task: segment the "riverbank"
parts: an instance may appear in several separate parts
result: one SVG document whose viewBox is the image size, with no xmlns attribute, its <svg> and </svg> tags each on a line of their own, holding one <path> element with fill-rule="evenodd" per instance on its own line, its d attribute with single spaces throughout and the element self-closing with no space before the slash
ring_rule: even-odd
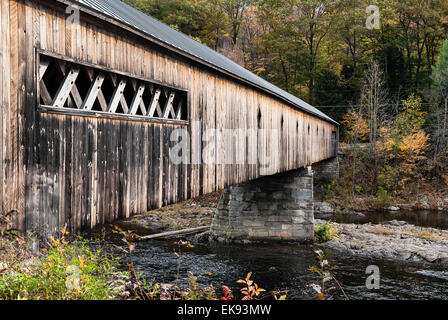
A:
<svg viewBox="0 0 448 320">
<path fill-rule="evenodd" d="M 362 256 L 381 259 L 397 260 L 426 263 L 448 266 L 448 231 L 431 228 L 424 228 L 411 225 L 403 221 L 394 220 L 377 224 L 366 224 L 362 225 L 352 224 L 341 224 L 332 222 L 328 222 L 332 229 L 335 235 L 334 239 L 318 245 L 321 247 L 356 256 Z M 316 224 L 323 224 L 328 221 L 323 220 L 316 220 Z"/>
<path fill-rule="evenodd" d="M 364 212 L 385 210 L 388 211 L 396 211 L 401 210 L 414 211 L 423 210 L 443 212 L 448 213 L 448 193 L 444 190 L 440 190 L 438 191 L 422 193 L 417 199 L 410 198 L 402 199 L 388 199 L 388 201 L 382 201 L 376 197 L 372 196 L 368 196 L 354 195 L 341 198 L 337 197 L 321 197 L 319 194 L 316 198 L 318 199 L 316 205 L 317 212 L 326 213 Z"/>
<path fill-rule="evenodd" d="M 90 246 L 90 241 L 84 240 L 78 237 L 71 237 L 63 231 L 59 237 L 53 238 L 46 244 L 42 244 L 40 252 L 33 252 L 33 243 L 31 238 L 11 233 L 2 234 L 0 238 L 0 300 L 119 300 L 129 298 L 131 285 L 129 273 L 118 270 L 119 259 L 100 249 L 93 250 Z"/>
<path fill-rule="evenodd" d="M 419 227 L 405 222 L 393 220 L 375 224 L 371 223 L 363 224 L 329 222 L 335 232 L 336 236 L 333 240 L 323 244 L 318 245 L 323 248 L 327 248 L 353 255 L 359 255 L 377 258 L 448 265 L 448 230 L 440 230 L 436 228 Z M 126 223 L 134 224 L 134 228 L 143 226 L 153 233 L 158 232 L 210 225 L 220 195 L 214 195 L 161 209 L 128 219 Z M 336 212 L 330 204 L 316 203 L 316 225 L 324 224 L 326 220 L 319 220 L 323 212 Z M 207 233 L 187 237 L 194 243 L 203 243 L 211 240 Z M 345 214 L 355 216 L 363 216 L 363 213 L 346 211 Z M 240 243 L 250 244 L 250 241 Z M 331 219 L 332 215 L 325 217 Z"/>
</svg>

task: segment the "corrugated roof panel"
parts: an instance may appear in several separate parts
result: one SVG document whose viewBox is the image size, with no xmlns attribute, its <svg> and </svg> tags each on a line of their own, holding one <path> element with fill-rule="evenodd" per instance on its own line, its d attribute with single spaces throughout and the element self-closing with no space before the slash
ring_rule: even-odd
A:
<svg viewBox="0 0 448 320">
<path fill-rule="evenodd" d="M 279 96 L 300 108 L 331 122 L 336 123 L 336 122 L 320 111 L 302 100 L 270 83 L 217 52 L 182 33 L 129 5 L 119 0 L 78 0 L 77 2 L 107 16 L 118 20 L 134 28 L 151 36 L 168 45 L 176 48 L 186 53 L 227 72 L 238 78 L 241 78 L 253 84 Z"/>
</svg>

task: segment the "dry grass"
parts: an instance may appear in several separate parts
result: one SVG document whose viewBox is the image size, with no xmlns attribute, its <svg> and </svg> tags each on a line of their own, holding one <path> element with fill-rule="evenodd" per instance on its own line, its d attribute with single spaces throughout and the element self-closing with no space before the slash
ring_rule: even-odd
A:
<svg viewBox="0 0 448 320">
<path fill-rule="evenodd" d="M 139 224 L 139 220 L 141 217 L 148 216 L 155 218 L 155 221 L 163 227 L 161 228 L 168 228 L 178 230 L 178 229 L 189 228 L 211 225 L 213 217 L 211 210 L 217 207 L 221 193 L 213 193 L 201 197 L 165 207 L 155 210 L 149 212 L 144 215 L 134 217 L 130 221 L 133 223 Z"/>
<path fill-rule="evenodd" d="M 396 233 L 392 231 L 391 230 L 379 225 L 377 225 L 372 229 L 367 231 L 370 233 L 376 234 L 379 235 L 395 235 Z"/>
<path fill-rule="evenodd" d="M 437 241 L 448 240 L 448 235 L 441 233 L 443 232 L 432 231 L 427 229 L 423 229 L 423 228 L 418 231 L 410 230 L 398 231 L 394 231 L 382 226 L 378 225 L 373 228 L 367 231 L 367 232 L 379 235 L 403 235 L 415 238 L 431 241 Z"/>
<path fill-rule="evenodd" d="M 448 240 L 448 237 L 441 234 L 438 234 L 425 229 L 423 229 L 417 232 L 409 231 L 407 231 L 403 232 L 402 234 L 412 237 L 418 238 L 430 241 L 437 241 Z"/>
<path fill-rule="evenodd" d="M 0 238 L 0 262 L 5 263 L 10 266 L 16 265 L 22 263 L 25 261 L 33 259 L 33 255 L 26 245 L 25 240 L 21 237 L 10 234 L 3 234 Z"/>
</svg>

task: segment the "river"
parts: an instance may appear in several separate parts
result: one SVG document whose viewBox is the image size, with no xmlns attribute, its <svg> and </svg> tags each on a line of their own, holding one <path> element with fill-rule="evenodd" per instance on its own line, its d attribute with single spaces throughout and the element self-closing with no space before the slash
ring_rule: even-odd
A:
<svg viewBox="0 0 448 320">
<path fill-rule="evenodd" d="M 197 244 L 192 248 L 181 248 L 182 253 L 180 259 L 173 251 L 179 251 L 178 246 L 172 241 L 149 241 L 138 243 L 133 258 L 135 267 L 148 282 L 167 283 L 176 283 L 181 287 L 187 287 L 188 271 L 198 277 L 198 283 L 202 286 L 213 285 L 219 295 L 221 285 L 228 285 L 236 294 L 242 286 L 235 281 L 245 277 L 248 272 L 253 272 L 252 279 L 261 287 L 269 292 L 279 290 L 289 290 L 288 299 L 315 299 L 315 293 L 307 285 L 318 281 L 318 277 L 307 269 L 317 263 L 315 251 L 317 246 L 286 244 L 259 244 L 243 245 L 211 243 L 207 244 Z M 350 299 L 448 299 L 448 270 L 428 264 L 382 260 L 352 256 L 325 249 L 325 254 L 331 265 L 339 266 L 333 273 L 336 278 L 342 285 Z M 433 222 L 442 219 L 436 212 L 420 212 L 418 219 L 411 214 L 394 215 L 394 217 L 421 225 L 434 227 Z M 366 289 L 366 268 L 370 265 L 377 265 L 380 270 L 380 290 Z M 390 218 L 386 213 L 374 213 L 357 223 L 373 222 L 381 222 Z M 341 293 L 337 292 L 334 299 L 344 299 Z M 115 242 L 120 241 L 114 236 L 107 241 Z M 441 226 L 447 228 L 448 224 Z M 352 220 L 347 222 L 357 222 Z"/>
</svg>

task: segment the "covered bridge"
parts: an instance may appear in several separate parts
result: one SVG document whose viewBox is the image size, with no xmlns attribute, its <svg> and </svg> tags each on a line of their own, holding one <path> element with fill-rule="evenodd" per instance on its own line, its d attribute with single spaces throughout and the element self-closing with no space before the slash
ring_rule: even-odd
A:
<svg viewBox="0 0 448 320">
<path fill-rule="evenodd" d="M 269 83 L 216 52 L 119 0 L 0 0 L 0 213 L 8 217 L 11 227 L 43 233 L 54 232 L 67 224 L 72 231 L 88 228 L 211 192 L 265 175 L 263 159 L 250 162 L 251 152 L 259 153 L 260 146 L 277 146 L 276 152 L 269 154 L 269 175 L 299 168 L 336 156 L 338 127 L 336 122 L 303 101 Z M 244 150 L 238 162 L 202 161 L 203 151 L 212 144 L 215 148 L 214 159 L 223 158 L 235 150 L 206 137 L 210 128 L 219 132 L 230 130 L 237 136 L 238 150 Z M 170 160 L 173 132 L 184 128 L 189 142 L 187 160 L 177 163 Z M 274 130 L 280 134 L 258 134 L 262 130 Z M 256 134 L 241 133 L 244 129 L 255 130 Z"/>
</svg>

